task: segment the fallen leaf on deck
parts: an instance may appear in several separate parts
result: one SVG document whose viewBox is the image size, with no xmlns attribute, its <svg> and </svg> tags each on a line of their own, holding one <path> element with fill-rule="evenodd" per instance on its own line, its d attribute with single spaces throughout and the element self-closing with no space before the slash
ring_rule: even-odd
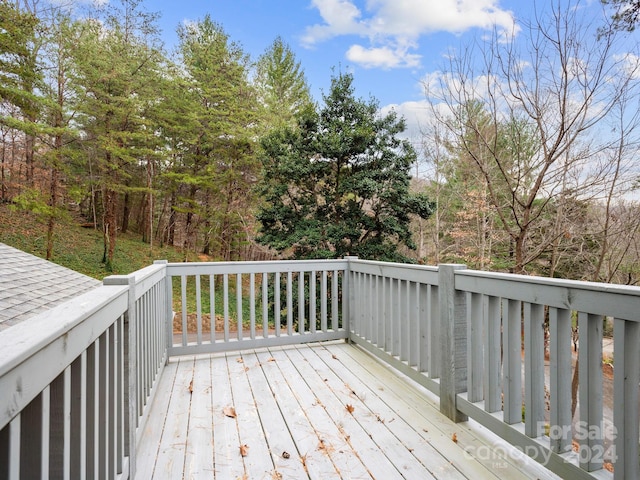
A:
<svg viewBox="0 0 640 480">
<path fill-rule="evenodd" d="M 453 433 L 452 437 L 452 441 L 455 443 L 459 442 L 458 441 L 457 434 L 455 433 Z"/>
<path fill-rule="evenodd" d="M 243 358 L 237 358 L 236 361 L 238 363 L 243 363 Z"/>
<path fill-rule="evenodd" d="M 191 380 L 191 381 L 188 388 L 191 395 L 193 392 L 193 380 Z"/>
<path fill-rule="evenodd" d="M 334 354 L 333 353 L 332 358 L 337 360 L 339 358 Z"/>
<path fill-rule="evenodd" d="M 249 445 L 244 444 L 240 446 L 240 453 L 242 457 L 246 457 L 248 454 Z"/>
<path fill-rule="evenodd" d="M 351 414 L 353 414 L 354 410 L 354 406 L 349 404 L 346 405 L 346 410 Z"/>
<path fill-rule="evenodd" d="M 276 361 L 275 358 L 271 357 L 268 359 L 268 362 L 274 362 Z"/>
<path fill-rule="evenodd" d="M 290 458 L 290 454 L 288 452 L 284 451 L 283 450 L 282 456 L 284 459 L 288 459 Z"/>
<path fill-rule="evenodd" d="M 225 415 L 231 418 L 236 418 L 237 415 L 234 407 L 230 406 L 228 406 L 223 409 L 224 416 Z"/>
</svg>

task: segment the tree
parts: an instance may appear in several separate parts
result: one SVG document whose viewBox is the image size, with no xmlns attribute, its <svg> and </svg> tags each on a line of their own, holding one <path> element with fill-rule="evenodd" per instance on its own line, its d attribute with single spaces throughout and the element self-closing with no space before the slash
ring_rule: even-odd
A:
<svg viewBox="0 0 640 480">
<path fill-rule="evenodd" d="M 0 99 L 14 106 L 17 110 L 6 116 L 0 116 L 0 122 L 24 133 L 24 159 L 26 166 L 26 179 L 29 187 L 34 187 L 35 157 L 35 144 L 38 127 L 37 121 L 42 104 L 42 99 L 37 92 L 42 80 L 38 58 L 38 52 L 40 44 L 38 30 L 39 21 L 34 12 L 20 10 L 18 3 L 14 4 L 3 0 L 0 4 L 0 19 L 2 19 L 2 28 L 0 32 Z"/>
<path fill-rule="evenodd" d="M 245 224 L 247 215 L 251 214 L 253 185 L 257 179 L 258 163 L 254 155 L 257 117 L 255 93 L 248 80 L 248 57 L 237 43 L 231 41 L 221 26 L 207 16 L 202 20 L 179 28 L 181 61 L 188 76 L 187 88 L 184 93 L 195 110 L 188 119 L 192 128 L 189 134 L 189 140 L 183 139 L 188 146 L 182 159 L 184 162 L 171 177 L 182 185 L 182 210 L 186 216 L 185 248 L 196 249 L 198 228 L 202 228 L 203 252 L 228 260 L 237 258 L 238 247 L 246 237 Z"/>
<path fill-rule="evenodd" d="M 613 27 L 620 30 L 625 30 L 630 32 L 635 30 L 637 24 L 640 17 L 640 0 L 602 0 L 602 3 L 606 5 L 610 5 L 615 9 L 615 13 L 612 13 Z"/>
<path fill-rule="evenodd" d="M 332 78 L 330 92 L 323 96 L 324 105 L 318 112 L 309 107 L 298 121 L 297 128 L 285 126 L 270 133 L 262 141 L 264 182 L 262 192 L 266 201 L 258 215 L 262 228 L 258 241 L 270 246 L 281 252 L 289 251 L 294 258 L 333 258 L 356 254 L 362 258 L 382 260 L 407 260 L 397 251 L 400 244 L 414 247 L 409 226 L 411 213 L 427 219 L 434 206 L 422 195 L 409 194 L 410 169 L 416 157 L 410 142 L 397 138 L 405 130 L 405 123 L 393 111 L 385 116 L 378 116 L 378 105 L 375 100 L 365 101 L 354 97 L 353 75 L 341 74 Z"/>
<path fill-rule="evenodd" d="M 126 218 L 126 201 L 123 215 L 120 208 L 127 195 L 137 189 L 131 180 L 142 177 L 140 172 L 147 157 L 154 154 L 155 139 L 155 127 L 150 123 L 147 113 L 157 100 L 156 89 L 160 72 L 161 58 L 159 50 L 153 45 L 155 30 L 155 15 L 138 11 L 139 0 L 121 0 L 121 9 L 108 10 L 104 20 L 89 19 L 82 23 L 82 31 L 75 50 L 74 83 L 79 114 L 77 120 L 81 124 L 85 137 L 84 143 L 87 161 L 94 164 L 101 194 L 101 211 L 104 246 L 103 261 L 108 269 L 112 268 L 118 231 L 122 218 Z"/>
<path fill-rule="evenodd" d="M 309 106 L 312 102 L 309 88 L 300 63 L 291 49 L 281 38 L 277 37 L 272 44 L 257 61 L 255 82 L 259 100 L 266 112 L 266 119 L 267 128 L 272 128 L 286 124 L 291 124 L 295 125 L 297 116 Z"/>
<path fill-rule="evenodd" d="M 437 81 L 425 84 L 436 117 L 448 131 L 448 141 L 455 145 L 459 155 L 470 158 L 485 183 L 501 229 L 511 237 L 513 254 L 512 271 L 525 274 L 527 266 L 541 257 L 554 245 L 563 231 L 540 228 L 549 220 L 550 202 L 565 199 L 572 201 L 579 196 L 592 195 L 605 178 L 594 159 L 598 154 L 611 146 L 611 137 L 594 135 L 598 126 L 609 115 L 623 93 L 634 86 L 632 79 L 638 67 L 630 68 L 630 58 L 613 54 L 618 37 L 610 28 L 605 35 L 590 20 L 579 17 L 580 9 L 555 5 L 547 15 L 541 12 L 519 38 L 505 38 L 505 32 L 495 32 L 492 38 L 457 55 L 450 55 L 446 73 Z M 535 242 L 530 240 L 534 231 L 538 232 Z"/>
</svg>

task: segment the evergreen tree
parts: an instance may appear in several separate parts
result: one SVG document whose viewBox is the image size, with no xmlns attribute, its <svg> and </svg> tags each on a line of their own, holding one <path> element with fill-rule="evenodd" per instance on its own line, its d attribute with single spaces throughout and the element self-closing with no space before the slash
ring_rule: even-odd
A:
<svg viewBox="0 0 640 480">
<path fill-rule="evenodd" d="M 108 269 L 112 268 L 118 230 L 122 225 L 122 219 L 127 217 L 126 207 L 121 211 L 122 200 L 126 204 L 127 194 L 142 188 L 133 183 L 133 179 L 141 178 L 146 158 L 155 153 L 156 138 L 155 129 L 148 117 L 148 112 L 157 100 L 156 89 L 160 73 L 161 55 L 152 42 L 154 16 L 145 14 L 137 10 L 139 2 L 135 0 L 122 0 L 122 10 L 109 11 L 104 22 L 91 19 L 84 22 L 76 50 L 74 83 L 77 89 L 75 96 L 78 100 L 79 120 L 84 131 L 88 166 L 87 170 L 95 171 L 101 198 L 100 207 L 102 222 L 104 245 L 103 261 Z"/>
<path fill-rule="evenodd" d="M 195 249 L 197 245 L 197 234 L 200 226 L 203 234 L 203 252 L 228 260 L 236 258 L 239 245 L 246 237 L 244 225 L 252 204 L 252 187 L 257 177 L 258 167 L 254 152 L 255 125 L 257 120 L 257 105 L 254 92 L 248 80 L 249 59 L 238 44 L 231 42 L 222 28 L 207 16 L 202 20 L 179 28 L 181 57 L 188 79 L 184 94 L 195 112 L 187 118 L 191 126 L 182 166 L 173 177 L 182 184 L 182 208 L 186 216 L 186 248 Z"/>
<path fill-rule="evenodd" d="M 333 258 L 356 254 L 362 258 L 393 261 L 406 260 L 397 250 L 400 244 L 414 248 L 409 227 L 411 213 L 427 219 L 434 206 L 424 197 L 409 194 L 410 169 L 416 157 L 410 142 L 397 138 L 405 130 L 405 123 L 393 112 L 381 118 L 376 100 L 355 99 L 352 74 L 340 74 L 332 79 L 330 93 L 324 96 L 324 106 L 317 112 L 310 108 L 301 116 L 297 128 L 283 127 L 266 136 L 262 141 L 264 176 L 263 193 L 267 202 L 258 215 L 263 228 L 259 240 L 281 252 L 290 252 L 294 258 Z"/>
<path fill-rule="evenodd" d="M 257 61 L 255 84 L 257 89 L 259 101 L 265 110 L 267 129 L 288 124 L 295 124 L 297 116 L 312 103 L 309 88 L 300 62 L 296 60 L 295 55 L 291 49 L 279 36 Z"/>
</svg>

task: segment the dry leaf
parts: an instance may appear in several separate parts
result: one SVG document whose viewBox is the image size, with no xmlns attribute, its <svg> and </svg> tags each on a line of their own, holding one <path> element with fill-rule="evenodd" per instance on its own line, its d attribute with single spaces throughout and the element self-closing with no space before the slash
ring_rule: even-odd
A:
<svg viewBox="0 0 640 480">
<path fill-rule="evenodd" d="M 288 459 L 290 458 L 290 454 L 288 452 L 284 451 L 283 450 L 282 456 L 284 459 Z"/>
<path fill-rule="evenodd" d="M 337 360 L 339 358 L 334 354 L 333 353 L 332 358 Z"/>
<path fill-rule="evenodd" d="M 246 457 L 248 454 L 249 445 L 244 444 L 240 446 L 240 453 L 242 457 Z"/>
<path fill-rule="evenodd" d="M 193 380 L 191 380 L 191 381 L 188 388 L 191 395 L 193 392 Z"/>
<path fill-rule="evenodd" d="M 276 361 L 275 358 L 271 357 L 268 359 L 268 362 L 274 362 Z"/>
<path fill-rule="evenodd" d="M 354 410 L 354 406 L 349 404 L 346 405 L 346 410 L 351 414 L 353 414 Z"/>
<path fill-rule="evenodd" d="M 455 443 L 459 442 L 458 441 L 457 434 L 455 433 L 453 433 L 452 437 L 452 441 Z"/>
<path fill-rule="evenodd" d="M 236 361 L 238 363 L 243 363 L 243 358 L 239 357 L 241 358 L 237 358 Z"/>
<path fill-rule="evenodd" d="M 230 406 L 228 406 L 223 409 L 224 416 L 225 415 L 231 418 L 236 418 L 237 415 L 234 407 Z"/>
<path fill-rule="evenodd" d="M 272 480 L 282 480 L 283 476 L 280 472 L 277 471 L 273 471 L 271 476 Z"/>
</svg>

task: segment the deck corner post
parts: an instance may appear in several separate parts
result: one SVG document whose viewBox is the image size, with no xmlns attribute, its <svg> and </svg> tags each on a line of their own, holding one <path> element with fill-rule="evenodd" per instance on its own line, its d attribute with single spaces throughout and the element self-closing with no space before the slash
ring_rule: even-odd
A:
<svg viewBox="0 0 640 480">
<path fill-rule="evenodd" d="M 466 265 L 452 264 L 440 264 L 438 271 L 438 295 L 440 319 L 441 370 L 440 381 L 440 411 L 455 422 L 467 421 L 468 417 L 457 409 L 456 399 L 457 394 L 467 390 L 467 356 L 466 293 L 455 290 L 455 272 L 466 268 Z"/>
<path fill-rule="evenodd" d="M 351 274 L 351 262 L 358 259 L 358 256 L 354 256 L 346 255 L 344 258 L 347 262 L 345 269 L 343 281 L 343 327 L 347 333 L 346 342 L 351 344 L 352 340 L 352 327 L 353 323 L 352 320 L 355 313 L 355 290 L 353 284 L 353 277 Z"/>
<path fill-rule="evenodd" d="M 104 278 L 103 285 L 128 285 L 128 308 L 125 316 L 124 369 L 125 376 L 124 391 L 125 398 L 123 403 L 126 409 L 125 418 L 125 444 L 124 455 L 129 457 L 128 467 L 129 466 L 128 478 L 132 479 L 135 477 L 136 463 L 137 434 L 136 427 L 138 422 L 137 399 L 138 386 L 137 365 L 138 352 L 137 347 L 136 290 L 136 282 L 134 273 L 129 275 L 114 275 Z"/>
</svg>

